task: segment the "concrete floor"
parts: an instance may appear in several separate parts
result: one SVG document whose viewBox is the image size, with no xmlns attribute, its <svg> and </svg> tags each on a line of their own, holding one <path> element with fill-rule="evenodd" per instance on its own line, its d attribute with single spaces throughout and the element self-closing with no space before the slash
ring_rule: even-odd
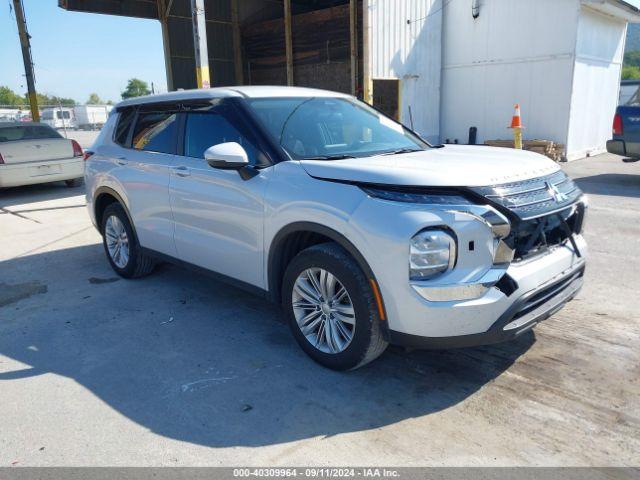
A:
<svg viewBox="0 0 640 480">
<path fill-rule="evenodd" d="M 616 466 L 637 464 L 640 447 L 640 275 L 640 164 L 623 164 L 618 157 L 602 156 L 564 165 L 592 199 L 587 231 L 591 254 L 585 289 L 573 303 L 518 341 L 497 346 L 451 351 L 409 353 L 392 348 L 374 363 L 353 373 L 337 373 L 321 368 L 308 359 L 294 343 L 276 308 L 259 298 L 174 266 L 163 266 L 152 276 L 135 282 L 118 279 L 107 264 L 98 235 L 88 221 L 82 188 L 70 189 L 58 184 L 0 190 L 0 466 L 211 465 L 555 465 Z"/>
<path fill-rule="evenodd" d="M 67 138 L 74 139 L 81 145 L 83 149 L 89 148 L 93 143 L 97 137 L 100 131 L 90 131 L 74 130 L 70 130 L 65 133 L 63 130 L 59 130 L 59 133 Z"/>
</svg>

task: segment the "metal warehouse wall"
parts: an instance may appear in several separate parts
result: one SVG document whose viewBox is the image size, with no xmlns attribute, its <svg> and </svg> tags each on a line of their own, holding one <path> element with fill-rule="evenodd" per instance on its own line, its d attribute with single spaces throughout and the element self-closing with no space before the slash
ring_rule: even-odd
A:
<svg viewBox="0 0 640 480">
<path fill-rule="evenodd" d="M 347 93 L 351 93 L 350 20 L 350 9 L 348 4 L 296 14 L 292 18 L 292 40 L 294 85 L 327 89 Z M 285 85 L 287 81 L 286 74 L 285 28 L 282 17 L 271 20 L 244 24 L 241 29 L 242 33 L 243 63 L 245 81 L 250 84 L 265 85 Z M 358 8 L 356 27 L 358 32 L 362 32 L 361 9 Z M 362 45 L 361 35 L 357 35 L 359 53 Z M 361 67 L 356 73 L 361 74 Z M 360 77 L 357 83 L 361 84 Z"/>
<path fill-rule="evenodd" d="M 376 79 L 400 79 L 400 116 L 403 123 L 409 126 L 409 105 L 411 108 L 415 130 L 428 140 L 437 142 L 440 135 L 440 91 L 441 67 L 442 4 L 443 0 L 368 0 L 369 38 L 369 47 L 371 66 L 371 78 Z"/>
<path fill-rule="evenodd" d="M 513 134 L 508 130 L 515 103 L 520 103 L 523 110 L 524 134 L 526 139 L 543 138 L 566 144 L 568 129 L 576 36 L 580 8 L 578 0 L 495 0 L 480 3 L 480 16 L 476 19 L 472 18 L 471 1 L 453 0 L 444 8 L 443 63 L 443 93 L 441 119 L 441 138 L 467 143 L 469 127 L 478 126 L 478 142 L 490 139 L 509 139 Z"/>
</svg>

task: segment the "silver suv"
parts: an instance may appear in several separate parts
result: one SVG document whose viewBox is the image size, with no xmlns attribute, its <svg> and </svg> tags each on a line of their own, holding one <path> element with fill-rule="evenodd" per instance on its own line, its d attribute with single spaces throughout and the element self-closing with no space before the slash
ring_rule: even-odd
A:
<svg viewBox="0 0 640 480">
<path fill-rule="evenodd" d="M 389 343 L 428 348 L 447 348 L 493 343 L 515 338 L 558 310 L 580 290 L 585 264 L 586 246 L 581 233 L 587 203 L 580 189 L 552 161 L 536 153 L 484 147 L 430 145 L 413 132 L 352 97 L 327 91 L 282 87 L 241 87 L 187 91 L 130 99 L 117 105 L 88 156 L 85 176 L 89 214 L 104 239 L 105 252 L 113 269 L 126 279 L 150 274 L 158 261 L 170 261 L 197 267 L 281 303 L 296 341 L 315 360 L 332 369 L 354 369 L 378 357 Z"/>
</svg>

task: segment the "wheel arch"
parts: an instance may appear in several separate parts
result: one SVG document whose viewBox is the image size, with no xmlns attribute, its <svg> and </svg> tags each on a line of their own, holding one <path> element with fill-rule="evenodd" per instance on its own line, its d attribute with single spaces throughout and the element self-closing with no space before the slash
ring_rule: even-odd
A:
<svg viewBox="0 0 640 480">
<path fill-rule="evenodd" d="M 102 217 L 105 209 L 112 203 L 119 203 L 122 207 L 126 214 L 137 241 L 137 234 L 134 222 L 127 205 L 120 194 L 115 190 L 109 187 L 103 186 L 95 190 L 94 199 L 93 203 L 94 215 L 98 229 L 102 235 Z"/>
<path fill-rule="evenodd" d="M 336 243 L 346 250 L 353 258 L 376 290 L 375 294 L 378 301 L 382 320 L 386 319 L 386 313 L 376 277 L 367 261 L 354 244 L 343 235 L 330 227 L 311 222 L 294 222 L 280 229 L 273 239 L 269 249 L 267 268 L 268 282 L 268 292 L 270 300 L 279 303 L 281 298 L 282 279 L 289 261 L 300 251 L 311 245 L 307 245 L 288 253 L 288 247 L 297 236 L 311 233 L 325 238 Z"/>
</svg>

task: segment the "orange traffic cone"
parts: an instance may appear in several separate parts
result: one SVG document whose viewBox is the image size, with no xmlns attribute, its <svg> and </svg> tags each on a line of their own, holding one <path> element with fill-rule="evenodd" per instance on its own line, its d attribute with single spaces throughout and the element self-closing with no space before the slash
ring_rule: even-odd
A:
<svg viewBox="0 0 640 480">
<path fill-rule="evenodd" d="M 523 149 L 522 131 L 523 127 L 521 117 L 520 105 L 516 103 L 514 114 L 512 118 L 511 126 L 509 128 L 513 129 L 514 137 L 514 148 L 519 149 Z"/>
<path fill-rule="evenodd" d="M 520 106 L 521 105 L 517 104 L 515 106 L 515 110 L 514 114 L 512 118 L 511 126 L 509 128 L 513 129 L 516 128 L 524 128 L 521 121 L 521 113 Z"/>
</svg>

